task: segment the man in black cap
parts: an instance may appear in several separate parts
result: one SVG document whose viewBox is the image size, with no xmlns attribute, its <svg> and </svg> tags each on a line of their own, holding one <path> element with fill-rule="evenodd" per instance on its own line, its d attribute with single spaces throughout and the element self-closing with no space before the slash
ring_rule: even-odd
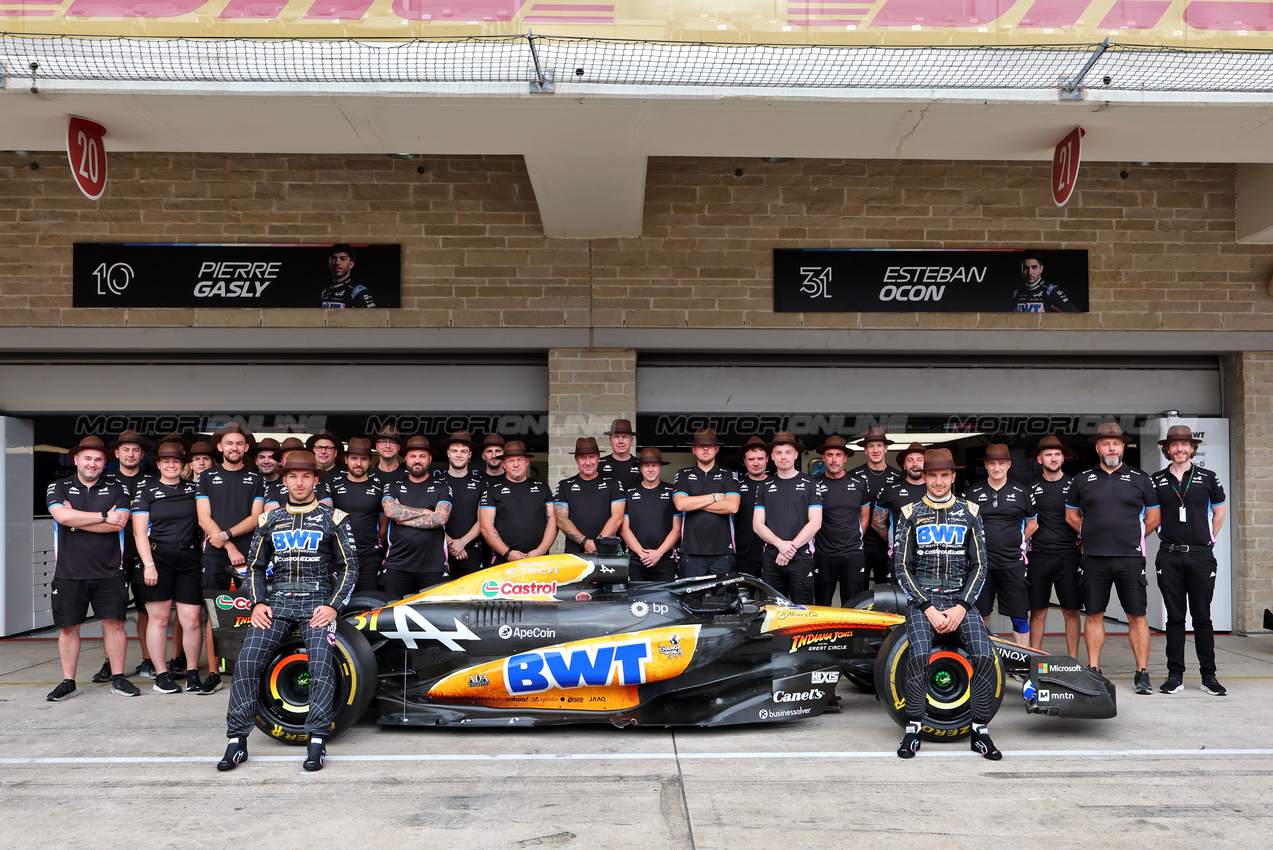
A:
<svg viewBox="0 0 1273 850">
<path fill-rule="evenodd" d="M 1226 517 L 1226 496 L 1216 472 L 1192 462 L 1201 442 L 1187 425 L 1172 425 L 1159 445 L 1170 466 L 1150 476 L 1161 504 L 1160 544 L 1156 558 L 1157 579 L 1167 612 L 1166 635 L 1168 678 L 1159 688 L 1162 693 L 1173 694 L 1182 690 L 1185 667 L 1185 625 L 1187 612 L 1192 615 L 1196 651 L 1202 680 L 1201 691 L 1223 697 L 1228 691 L 1217 681 L 1211 606 L 1215 587 L 1217 564 L 1212 550 Z"/>
<path fill-rule="evenodd" d="M 1081 580 L 1085 596 L 1085 633 L 1090 667 L 1100 672 L 1100 656 L 1105 640 L 1104 617 L 1112 587 L 1117 589 L 1119 601 L 1129 620 L 1129 640 L 1135 660 L 1134 690 L 1138 694 L 1151 694 L 1153 690 L 1147 668 L 1150 641 L 1147 620 L 1147 579 L 1145 571 L 1144 534 L 1158 526 L 1160 517 L 1159 499 L 1148 474 L 1122 462 L 1129 438 L 1115 421 L 1100 424 L 1094 441 L 1100 459 L 1099 464 L 1075 476 L 1067 503 L 1067 521 L 1082 539 Z"/>
<path fill-rule="evenodd" d="M 401 463 L 399 457 L 403 443 L 399 430 L 394 425 L 383 425 L 374 436 L 374 442 L 377 455 L 377 466 L 370 474 L 383 489 L 395 481 L 400 480 L 407 475 L 406 467 Z"/>
<path fill-rule="evenodd" d="M 446 538 L 443 530 L 452 509 L 450 488 L 445 477 L 435 477 L 430 472 L 432 450 L 426 437 L 414 436 L 408 439 L 405 449 L 405 460 L 408 476 L 391 484 L 383 491 L 382 510 L 389 522 L 385 559 L 384 589 L 395 598 L 405 598 L 444 580 L 447 562 Z"/>
<path fill-rule="evenodd" d="M 1040 477 L 1033 481 L 1030 489 L 1038 526 L 1030 539 L 1028 577 L 1031 615 L 1030 626 L 1030 645 L 1035 649 L 1041 649 L 1054 586 L 1063 617 L 1067 654 L 1077 659 L 1079 653 L 1081 593 L 1079 575 L 1081 553 L 1077 533 L 1066 521 L 1066 505 L 1073 478 L 1062 471 L 1063 463 L 1073 454 L 1056 436 L 1050 435 L 1041 439 L 1033 454 L 1041 467 Z"/>
<path fill-rule="evenodd" d="M 739 509 L 734 518 L 736 557 L 736 568 L 738 572 L 760 578 L 763 567 L 763 541 L 754 533 L 753 520 L 757 488 L 769 478 L 768 466 L 769 456 L 765 441 L 757 435 L 752 435 L 739 450 L 744 466 L 745 474 L 737 477 L 737 484 L 740 495 Z"/>
<path fill-rule="evenodd" d="M 447 470 L 438 474 L 446 477 L 451 491 L 452 507 L 445 529 L 449 556 L 448 571 L 452 578 L 468 575 L 483 568 L 480 526 L 478 513 L 484 482 L 470 466 L 474 444 L 467 431 L 456 431 L 440 445 L 447 454 Z"/>
<path fill-rule="evenodd" d="M 576 439 L 574 457 L 579 471 L 578 475 L 566 478 L 559 482 L 554 503 L 556 523 L 566 539 L 564 551 L 568 554 L 596 554 L 596 539 L 616 536 L 624 516 L 624 487 L 617 481 L 598 474 L 599 448 L 594 438 L 585 437 Z"/>
<path fill-rule="evenodd" d="M 128 600 L 128 586 L 121 563 L 121 537 L 130 522 L 129 496 L 119 483 L 103 481 L 107 447 L 98 437 L 86 437 L 68 453 L 76 466 L 76 474 L 48 485 L 45 502 L 56 524 L 55 564 L 52 585 L 52 608 L 54 624 L 59 630 L 58 647 L 64 679 L 47 697 L 47 701 L 62 701 L 77 695 L 75 678 L 80 650 L 80 624 L 85 621 L 90 603 L 103 628 L 103 641 L 113 681 L 112 692 L 122 696 L 139 696 L 141 691 L 124 677 L 126 641 L 124 622 Z"/>
<path fill-rule="evenodd" d="M 202 582 L 204 590 L 229 591 L 231 584 L 231 569 L 246 564 L 246 553 L 265 503 L 265 487 L 259 473 L 246 467 L 243 461 L 253 442 L 245 429 L 233 422 L 213 433 L 214 442 L 223 459 L 221 464 L 202 473 L 196 481 L 196 508 L 200 526 L 207 537 L 202 559 Z M 219 658 L 214 655 L 210 621 L 204 634 L 210 672 L 198 694 L 208 695 L 222 689 Z"/>
<path fill-rule="evenodd" d="M 123 566 L 137 612 L 137 630 L 142 652 L 141 663 L 133 670 L 133 675 L 152 680 L 156 678 L 157 668 L 151 658 L 146 637 L 148 630 L 149 618 L 144 599 L 146 595 L 142 569 L 136 542 L 129 529 L 124 533 Z M 103 474 L 103 480 L 121 484 L 131 501 L 144 485 L 153 481 L 154 476 L 142 470 L 142 461 L 148 445 L 135 430 L 128 429 L 120 433 L 119 437 L 109 445 L 118 463 L 117 469 Z M 93 677 L 93 682 L 102 683 L 112 680 L 108 661 Z"/>
<path fill-rule="evenodd" d="M 989 626 L 989 618 L 997 597 L 1000 614 L 1009 617 L 1013 624 L 1013 640 L 1020 645 L 1027 645 L 1029 640 L 1029 596 L 1026 577 L 1025 547 L 1037 527 L 1036 515 L 1028 489 L 1006 478 L 1013 461 L 1007 444 L 991 444 L 987 448 L 983 463 L 987 473 L 987 481 L 970 485 L 964 492 L 965 499 L 978 505 L 986 539 L 988 568 L 986 580 L 977 602 L 978 611 Z"/>
<path fill-rule="evenodd" d="M 609 438 L 612 453 L 601 458 L 598 467 L 599 474 L 604 478 L 608 478 L 618 481 L 622 486 L 625 492 L 638 486 L 642 480 L 642 474 L 637 460 L 631 454 L 637 434 L 633 431 L 631 421 L 627 419 L 615 419 L 612 423 L 611 428 L 603 433 Z"/>
<path fill-rule="evenodd" d="M 669 581 L 675 578 L 676 564 L 674 549 L 681 533 L 681 517 L 673 506 L 673 487 L 661 481 L 661 470 L 667 464 L 658 448 L 648 447 L 641 451 L 638 461 L 643 480 L 634 488 L 626 492 L 625 510 L 621 533 L 630 550 L 630 578 L 634 581 Z"/>
<path fill-rule="evenodd" d="M 825 467 L 824 472 L 814 479 L 822 504 L 822 524 L 816 536 L 813 557 L 816 571 L 815 604 L 826 606 L 833 604 L 838 584 L 842 607 L 867 588 L 863 547 L 863 535 L 870 522 L 871 508 L 861 479 L 847 474 L 845 462 L 854 453 L 842 436 L 832 434 L 817 450 L 822 457 Z"/>
<path fill-rule="evenodd" d="M 876 495 L 872 511 L 871 526 L 874 534 L 885 541 L 889 558 L 888 581 L 894 581 L 895 573 L 893 562 L 895 555 L 895 543 L 892 532 L 897 527 L 901 506 L 920 500 L 927 490 L 922 471 L 926 448 L 918 442 L 914 442 L 898 454 L 897 461 L 905 474 L 892 483 L 884 486 Z"/>
<path fill-rule="evenodd" d="M 882 491 L 887 487 L 902 482 L 902 476 L 898 471 L 888 466 L 886 461 L 889 441 L 885 431 L 878 427 L 870 427 L 862 439 L 862 447 L 867 459 L 866 463 L 851 470 L 850 474 L 859 479 L 864 486 L 868 501 L 875 506 L 880 505 Z M 887 583 L 893 580 L 892 560 L 890 554 L 891 545 L 886 533 L 882 534 L 874 523 L 864 538 L 864 556 L 867 573 L 876 584 Z"/>
<path fill-rule="evenodd" d="M 357 557 L 348 518 L 342 511 L 317 502 L 312 489 L 317 476 L 317 462 L 309 451 L 292 452 L 283 465 L 289 495 L 286 504 L 261 516 L 250 546 L 245 585 L 252 605 L 251 622 L 235 666 L 226 719 L 229 742 L 217 770 L 230 771 L 248 758 L 246 739 L 254 726 L 261 690 L 261 678 L 283 639 L 295 629 L 305 642 L 308 664 L 308 711 L 305 723 L 308 750 L 302 767 L 308 771 L 321 770 L 325 762 L 325 737 L 333 727 L 336 682 L 332 657 L 339 610 L 348 603 L 358 577 Z M 266 567 L 273 563 L 273 585 L 266 595 Z"/>
<path fill-rule="evenodd" d="M 753 530 L 764 541 L 762 579 L 795 603 L 801 605 L 813 604 L 815 597 L 814 564 L 811 543 L 822 524 L 822 502 L 818 487 L 812 479 L 799 470 L 799 460 L 804 448 L 789 431 L 780 431 L 766 447 L 776 467 L 776 474 L 758 487 L 753 519 Z"/>
<path fill-rule="evenodd" d="M 345 451 L 347 470 L 339 471 L 328 480 L 327 487 L 332 506 L 349 516 L 349 523 L 358 556 L 359 573 L 356 588 L 359 592 L 379 590 L 381 561 L 379 546 L 379 533 L 383 493 L 381 487 L 369 474 L 372 451 L 370 440 L 363 438 L 352 438 Z"/>
<path fill-rule="evenodd" d="M 542 482 L 528 479 L 529 461 L 533 458 L 521 441 L 510 441 L 502 447 L 503 466 L 506 472 L 505 480 L 491 482 L 483 492 L 479 512 L 482 533 L 493 554 L 493 563 L 498 564 L 547 554 L 556 538 L 557 532 L 552 489 Z"/>
<path fill-rule="evenodd" d="M 735 552 L 733 538 L 733 516 L 738 512 L 740 497 L 737 478 L 732 471 L 717 463 L 715 459 L 720 447 L 713 428 L 696 429 L 691 448 L 697 463 L 678 471 L 673 482 L 675 508 L 683 514 L 680 571 L 681 578 L 731 572 L 735 570 Z"/>
</svg>

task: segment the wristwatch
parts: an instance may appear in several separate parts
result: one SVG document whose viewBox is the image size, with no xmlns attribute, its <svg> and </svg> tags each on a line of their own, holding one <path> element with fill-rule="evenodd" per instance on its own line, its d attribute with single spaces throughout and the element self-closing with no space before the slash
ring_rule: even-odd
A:
<svg viewBox="0 0 1273 850">
<path fill-rule="evenodd" d="M 102 522 L 109 522 L 109 516 L 107 511 L 101 511 Z"/>
</svg>

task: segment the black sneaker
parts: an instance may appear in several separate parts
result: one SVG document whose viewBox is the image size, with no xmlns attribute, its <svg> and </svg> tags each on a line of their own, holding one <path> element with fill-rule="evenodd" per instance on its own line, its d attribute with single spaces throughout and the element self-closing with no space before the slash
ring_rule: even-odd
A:
<svg viewBox="0 0 1273 850">
<path fill-rule="evenodd" d="M 176 694 L 181 692 L 181 687 L 176 683 L 168 672 L 165 671 L 158 674 L 152 687 L 155 692 L 167 694 Z"/>
<path fill-rule="evenodd" d="M 157 672 L 153 662 L 148 658 L 144 658 L 140 664 L 134 669 L 134 674 L 143 678 L 152 680 L 156 678 Z"/>
<path fill-rule="evenodd" d="M 76 683 L 74 679 L 64 679 L 56 688 L 47 695 L 46 700 L 55 702 L 67 700 L 77 695 Z"/>
<path fill-rule="evenodd" d="M 1134 680 L 1134 689 L 1136 694 L 1152 694 L 1153 689 L 1147 669 L 1143 668 L 1135 673 Z"/>
<path fill-rule="evenodd" d="M 169 674 L 175 677 L 182 675 L 187 668 L 186 661 L 184 656 L 177 656 L 168 661 L 167 667 Z"/>
<path fill-rule="evenodd" d="M 121 674 L 121 675 L 114 677 L 111 692 L 118 695 L 128 697 L 138 697 L 141 693 L 138 688 Z"/>
<path fill-rule="evenodd" d="M 228 771 L 233 769 L 248 758 L 246 743 L 246 738 L 230 738 L 224 757 L 217 764 L 217 771 Z"/>
<path fill-rule="evenodd" d="M 197 692 L 201 690 L 202 684 L 197 670 L 187 670 L 185 674 L 186 679 L 185 692 Z"/>
<path fill-rule="evenodd" d="M 1183 681 L 1181 676 L 1172 672 L 1159 688 L 1160 693 L 1167 694 L 1175 694 L 1183 691 Z"/>
<path fill-rule="evenodd" d="M 103 662 L 103 664 L 99 671 L 90 678 L 93 683 L 106 683 L 111 682 L 113 677 L 110 666 L 109 659 Z"/>
<path fill-rule="evenodd" d="M 307 771 L 317 771 L 322 769 L 325 763 L 325 745 L 323 739 L 311 738 L 307 745 L 307 756 L 303 763 L 303 769 Z"/>
<path fill-rule="evenodd" d="M 920 734 L 922 726 L 920 722 L 915 721 L 907 722 L 903 738 L 897 750 L 897 755 L 902 758 L 906 759 L 913 758 L 920 748 L 921 744 Z"/>
<path fill-rule="evenodd" d="M 997 761 L 1002 758 L 1002 753 L 995 745 L 992 740 L 987 731 L 983 731 L 979 732 L 974 730 L 971 738 L 970 745 L 971 751 L 980 753 L 987 760 Z"/>
<path fill-rule="evenodd" d="M 219 674 L 211 671 L 201 687 L 197 692 L 198 695 L 210 695 L 222 689 L 223 685 L 222 680 Z"/>
<path fill-rule="evenodd" d="M 1213 674 L 1204 676 L 1199 689 L 1208 694 L 1215 696 L 1223 696 L 1227 695 L 1227 690 L 1221 685 Z"/>
</svg>

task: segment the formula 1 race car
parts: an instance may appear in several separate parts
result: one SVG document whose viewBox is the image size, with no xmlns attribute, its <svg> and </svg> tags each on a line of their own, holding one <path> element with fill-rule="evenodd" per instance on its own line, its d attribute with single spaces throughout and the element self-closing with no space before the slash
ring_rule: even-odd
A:
<svg viewBox="0 0 1273 850">
<path fill-rule="evenodd" d="M 524 726 L 572 723 L 712 726 L 812 718 L 835 706 L 835 688 L 842 677 L 877 693 L 884 708 L 901 725 L 905 724 L 901 670 L 910 646 L 901 627 L 906 600 L 895 586 L 876 587 L 847 608 L 797 606 L 759 580 L 740 574 L 713 575 L 658 583 L 629 583 L 627 556 L 549 555 L 489 568 L 394 602 L 373 594 L 356 594 L 336 630 L 337 733 L 360 719 L 375 700 L 381 725 Z M 1052 655 L 995 638 L 1000 672 L 995 707 L 1003 700 L 1005 674 L 1022 679 L 1027 712 L 1078 718 L 1109 718 L 1117 714 L 1114 684 L 1067 656 Z M 308 701 L 307 657 L 298 632 L 285 639 L 261 679 L 257 726 L 276 739 L 303 743 Z M 972 666 L 959 645 L 938 644 L 930 660 L 925 737 L 948 740 L 969 734 Z M 217 651 L 231 671 L 250 621 L 250 606 L 240 593 L 224 593 L 208 599 Z"/>
</svg>

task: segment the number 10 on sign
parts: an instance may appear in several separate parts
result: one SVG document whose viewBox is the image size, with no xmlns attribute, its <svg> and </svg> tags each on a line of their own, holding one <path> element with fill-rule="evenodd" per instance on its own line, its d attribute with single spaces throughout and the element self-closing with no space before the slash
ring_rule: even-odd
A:
<svg viewBox="0 0 1273 850">
<path fill-rule="evenodd" d="M 1085 132 L 1081 127 L 1075 127 L 1056 147 L 1053 160 L 1051 177 L 1052 193 L 1055 204 L 1059 207 L 1064 206 L 1070 198 L 1074 188 L 1080 163 L 1080 144 Z"/>
</svg>

